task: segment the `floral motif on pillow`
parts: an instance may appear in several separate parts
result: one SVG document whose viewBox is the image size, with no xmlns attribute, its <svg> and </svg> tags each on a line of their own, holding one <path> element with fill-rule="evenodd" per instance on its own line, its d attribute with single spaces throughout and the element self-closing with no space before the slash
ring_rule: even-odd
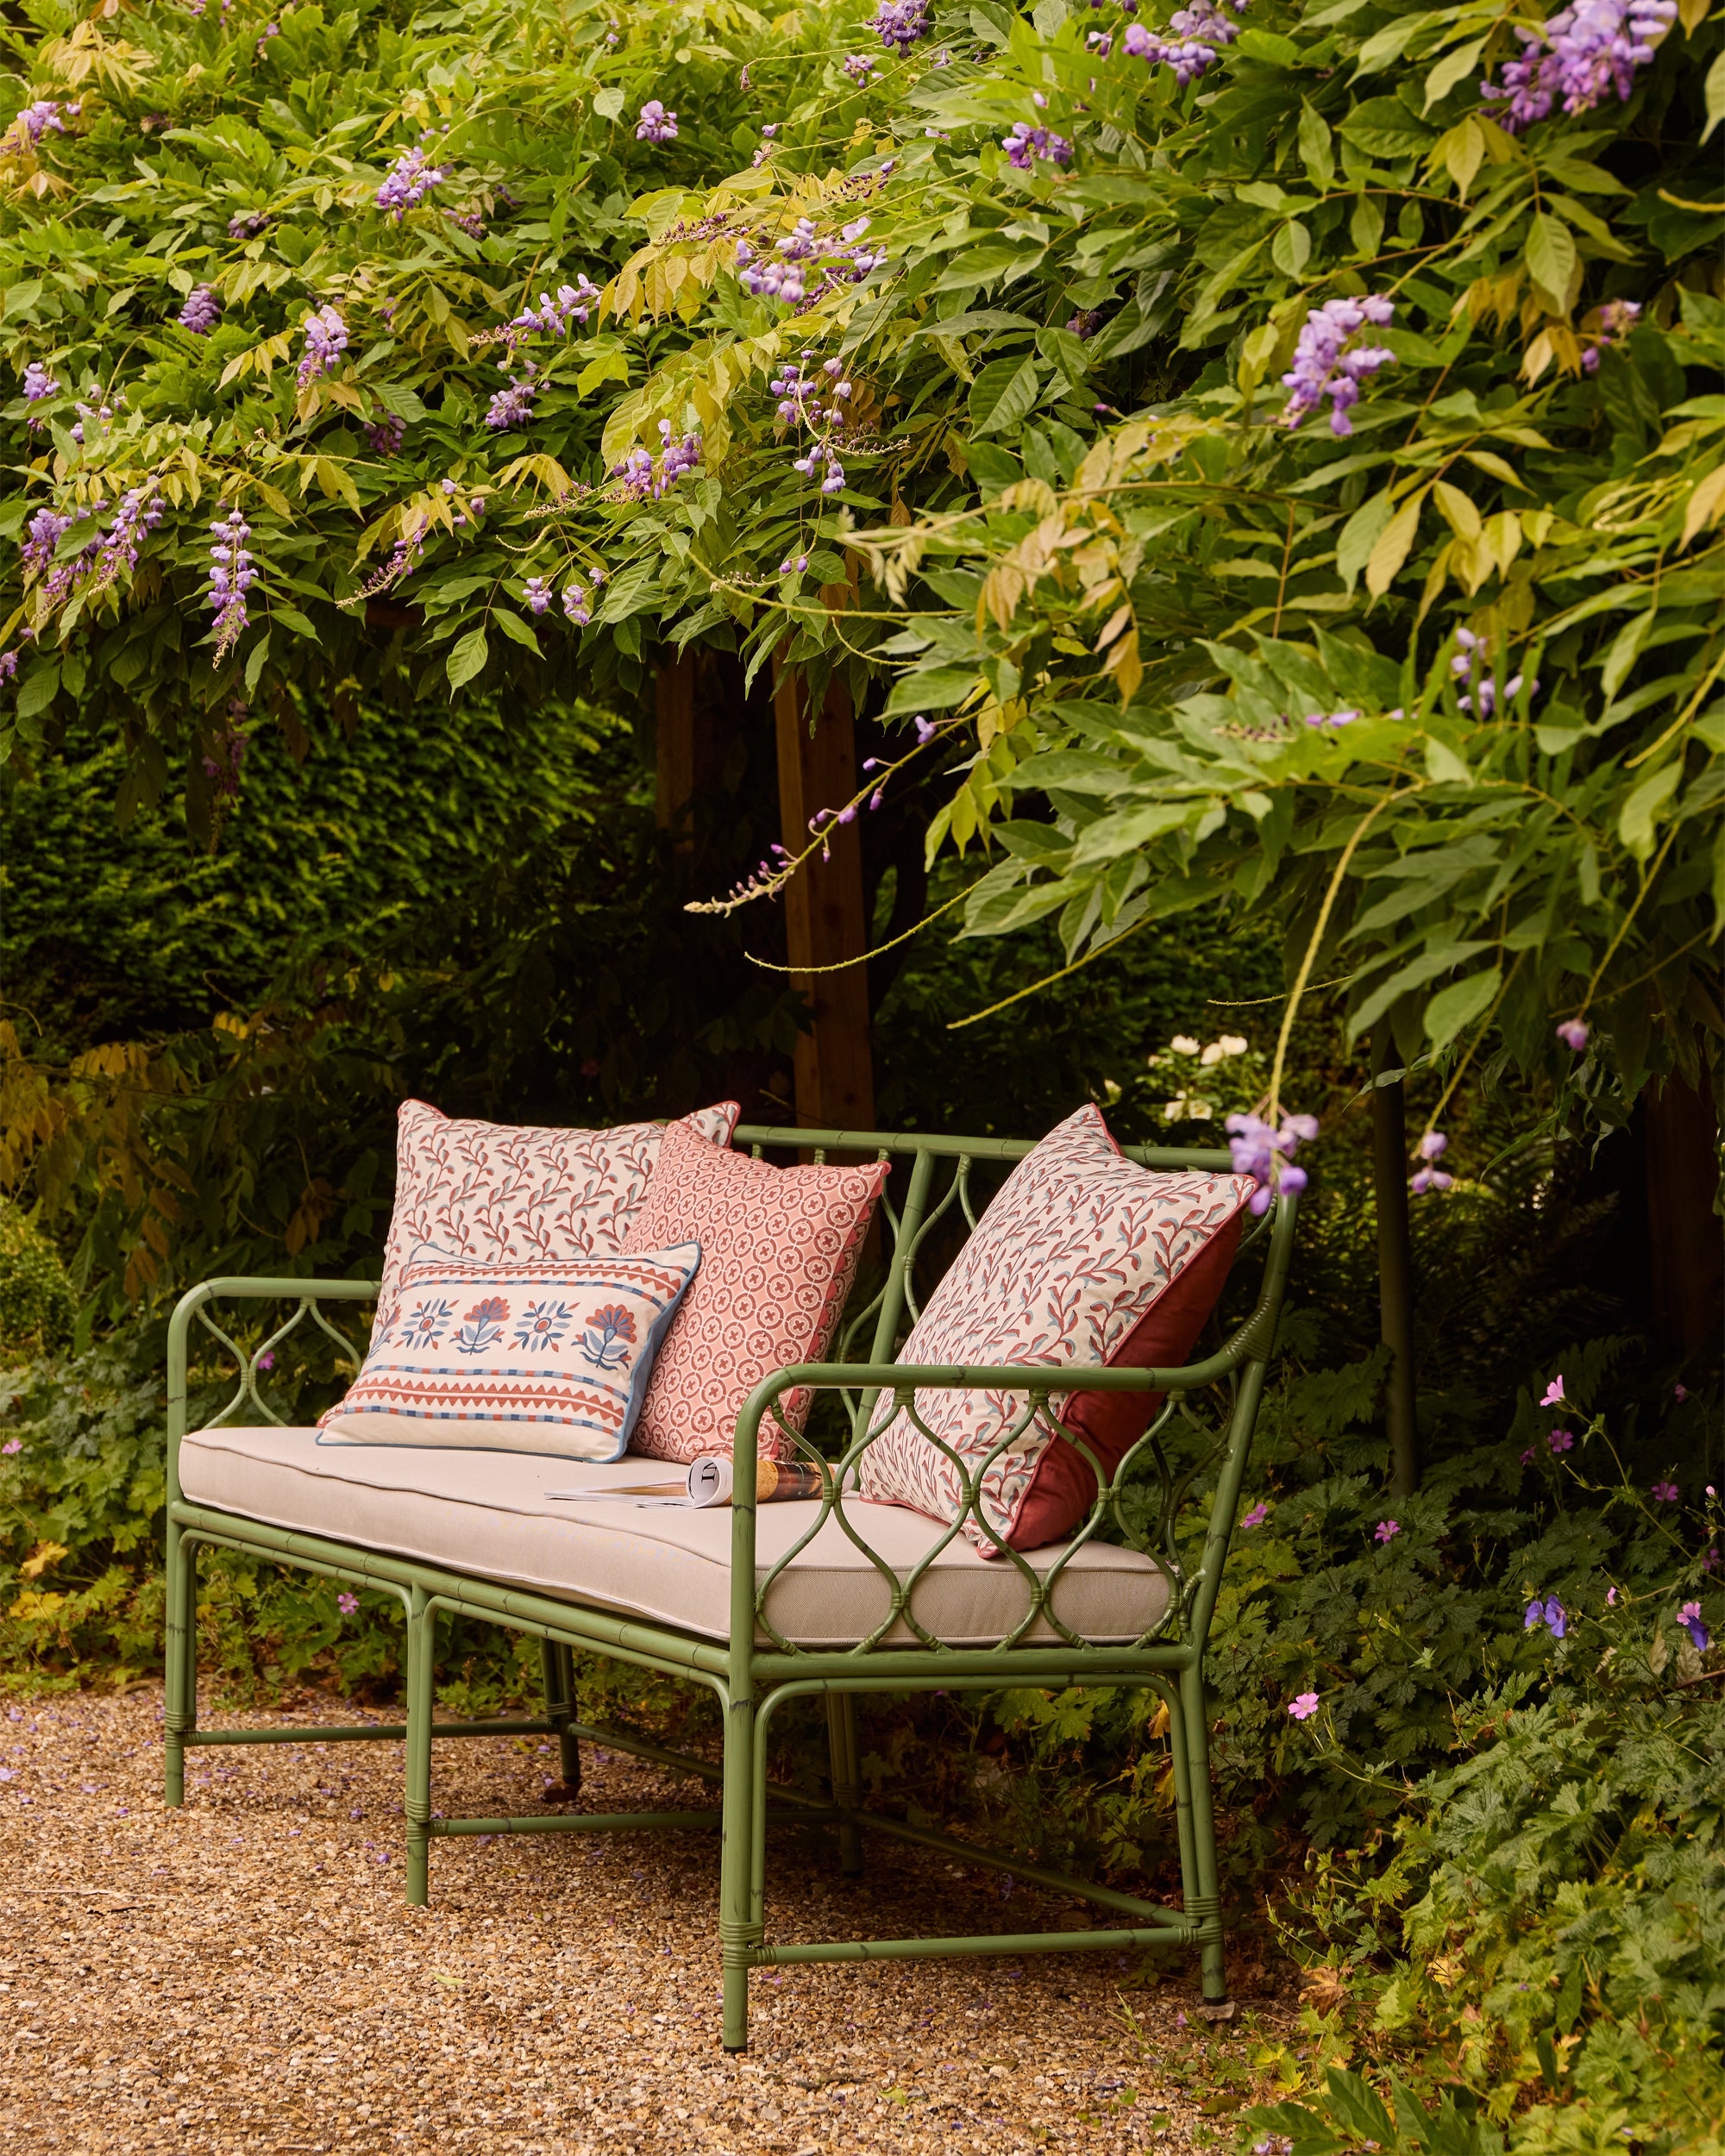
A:
<svg viewBox="0 0 1725 2156">
<path fill-rule="evenodd" d="M 421 1100 L 407 1100 L 398 1112 L 398 1188 L 384 1256 L 383 1281 L 373 1336 L 395 1316 L 398 1286 L 408 1266 L 429 1258 L 483 1265 L 505 1262 L 561 1263 L 618 1251 L 655 1169 L 665 1125 L 648 1121 L 596 1130 L 508 1125 L 448 1117 Z M 740 1112 L 738 1103 L 726 1102 L 692 1113 L 685 1126 L 719 1146 L 728 1145 Z"/>
<path fill-rule="evenodd" d="M 1122 1156 L 1098 1109 L 1088 1104 L 1057 1126 L 1015 1167 L 925 1307 L 897 1358 L 904 1364 L 1000 1363 L 1171 1368 L 1183 1362 L 1222 1288 L 1239 1241 L 1241 1212 L 1255 1185 L 1249 1175 L 1144 1169 Z M 1011 1548 L 1030 1550 L 1070 1535 L 1088 1515 L 1097 1492 L 1096 1473 L 1075 1445 L 1041 1422 L 984 1471 L 980 1495 L 989 1524 Z M 958 1471 L 901 1411 L 864 1451 L 859 1464 L 860 1494 L 950 1521 L 958 1517 L 963 1496 Z M 1027 1395 L 1004 1389 L 917 1390 L 916 1413 L 974 1470 L 1026 1412 Z M 1163 1395 L 1076 1391 L 1050 1395 L 1049 1410 L 1089 1445 L 1111 1474 L 1149 1424 Z M 999 1553 L 969 1515 L 963 1527 L 984 1554 Z"/>
<path fill-rule="evenodd" d="M 737 1414 L 756 1383 L 781 1367 L 822 1359 L 836 1331 L 889 1164 L 778 1167 L 712 1144 L 681 1125 L 666 1131 L 658 1167 L 628 1235 L 625 1251 L 693 1239 L 702 1247 L 702 1264 L 660 1351 L 630 1448 L 637 1453 L 680 1463 L 732 1450 Z M 802 1429 L 812 1396 L 804 1389 L 781 1396 L 780 1408 L 791 1427 Z M 783 1457 L 790 1447 L 775 1424 L 762 1425 L 762 1456 Z"/>
<path fill-rule="evenodd" d="M 405 1269 L 395 1316 L 380 1328 L 359 1376 L 346 1398 L 322 1416 L 320 1443 L 437 1445 L 526 1452 L 584 1460 L 612 1460 L 624 1450 L 645 1395 L 654 1359 L 701 1258 L 698 1244 L 687 1241 L 674 1247 L 555 1263 L 499 1261 L 477 1265 L 433 1259 Z"/>
</svg>

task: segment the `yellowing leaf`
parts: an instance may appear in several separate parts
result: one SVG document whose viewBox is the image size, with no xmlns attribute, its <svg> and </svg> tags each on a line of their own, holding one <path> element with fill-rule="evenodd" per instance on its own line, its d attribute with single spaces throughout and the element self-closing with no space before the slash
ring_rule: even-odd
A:
<svg viewBox="0 0 1725 2156">
<path fill-rule="evenodd" d="M 1392 518 L 1375 543 L 1365 569 L 1366 587 L 1374 598 L 1383 595 L 1407 561 L 1415 538 L 1425 494 L 1423 491 L 1411 498 Z"/>
<path fill-rule="evenodd" d="M 1703 529 L 1719 521 L 1725 513 L 1725 464 L 1722 464 L 1703 478 L 1695 487 L 1685 510 L 1682 542 L 1685 546 Z"/>
<path fill-rule="evenodd" d="M 1433 492 L 1439 508 L 1458 537 L 1469 541 L 1478 538 L 1482 529 L 1482 521 L 1473 502 L 1458 489 L 1446 481 L 1434 482 Z"/>
<path fill-rule="evenodd" d="M 41 1541 L 20 1566 L 21 1576 L 28 1579 L 35 1579 L 68 1553 L 67 1546 L 51 1540 Z"/>
</svg>

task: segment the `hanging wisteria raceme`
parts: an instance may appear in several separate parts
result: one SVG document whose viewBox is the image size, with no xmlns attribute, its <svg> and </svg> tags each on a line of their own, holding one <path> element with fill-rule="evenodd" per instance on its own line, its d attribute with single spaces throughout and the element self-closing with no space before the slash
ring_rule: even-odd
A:
<svg viewBox="0 0 1725 2156">
<path fill-rule="evenodd" d="M 699 470 L 703 441 L 699 434 L 688 434 L 676 441 L 669 421 L 659 422 L 662 448 L 657 461 L 643 448 L 637 446 L 621 461 L 611 467 L 610 477 L 620 481 L 623 499 L 658 499 L 669 492 L 680 479 Z"/>
<path fill-rule="evenodd" d="M 29 520 L 24 540 L 21 543 L 21 562 L 26 578 L 45 572 L 52 562 L 60 540 L 78 521 L 76 514 L 63 514 L 46 506 L 37 510 Z"/>
<path fill-rule="evenodd" d="M 1122 44 L 1126 53 L 1150 65 L 1170 67 L 1182 87 L 1198 78 L 1218 61 L 1221 50 L 1239 36 L 1239 26 L 1228 19 L 1224 9 L 1231 3 L 1236 13 L 1243 13 L 1248 0 L 1195 0 L 1195 4 L 1175 12 L 1169 23 L 1171 36 L 1164 36 L 1135 22 L 1128 26 Z"/>
<path fill-rule="evenodd" d="M 656 143 L 678 139 L 678 115 L 674 111 L 668 111 L 661 101 L 654 98 L 641 107 L 636 135 L 637 140 Z"/>
<path fill-rule="evenodd" d="M 23 397 L 27 402 L 40 402 L 59 395 L 60 385 L 59 381 L 41 362 L 32 361 L 27 365 L 23 379 Z"/>
<path fill-rule="evenodd" d="M 826 291 L 862 282 L 887 260 L 886 249 L 867 244 L 870 219 L 865 216 L 844 223 L 837 235 L 822 233 L 810 217 L 800 217 L 793 231 L 775 242 L 772 255 L 760 256 L 749 239 L 740 237 L 736 243 L 735 262 L 740 283 L 753 296 L 768 298 L 788 307 L 809 307 Z"/>
<path fill-rule="evenodd" d="M 1517 23 L 1511 26 L 1523 47 L 1521 59 L 1504 64 L 1501 85 L 1484 79 L 1478 87 L 1483 99 L 1508 108 L 1493 115 L 1505 131 L 1513 135 L 1548 116 L 1560 99 L 1564 112 L 1572 115 L 1595 109 L 1615 89 L 1620 102 L 1630 97 L 1636 70 L 1648 62 L 1678 16 L 1677 0 L 1579 0 L 1547 20 L 1542 34 Z"/>
<path fill-rule="evenodd" d="M 1465 685 L 1466 693 L 1458 698 L 1458 709 L 1489 719 L 1496 710 L 1500 696 L 1505 703 L 1513 701 L 1523 687 L 1523 675 L 1517 674 L 1502 685 L 1501 692 L 1490 668 L 1488 641 L 1464 625 L 1454 632 L 1459 649 L 1451 661 L 1451 674 Z M 1530 698 L 1538 693 L 1540 682 L 1535 678 L 1529 691 Z"/>
<path fill-rule="evenodd" d="M 929 33 L 927 0 L 882 0 L 869 26 L 878 35 L 886 49 L 905 52 Z"/>
<path fill-rule="evenodd" d="M 215 611 L 216 639 L 213 664 L 220 667 L 248 624 L 246 593 L 255 580 L 253 557 L 244 546 L 251 530 L 236 505 L 226 517 L 211 524 L 214 541 L 210 548 L 210 586 L 205 602 Z"/>
<path fill-rule="evenodd" d="M 528 425 L 533 417 L 533 404 L 539 386 L 533 378 L 536 370 L 530 360 L 524 376 L 511 376 L 508 386 L 493 393 L 487 408 L 485 424 L 490 429 L 497 430 Z"/>
<path fill-rule="evenodd" d="M 551 604 L 552 593 L 549 582 L 542 577 L 535 576 L 526 579 L 524 590 L 524 600 L 530 612 L 536 616 L 544 615 Z"/>
<path fill-rule="evenodd" d="M 268 212 L 258 210 L 238 213 L 230 218 L 227 228 L 229 237 L 245 241 L 255 236 L 273 221 Z"/>
<path fill-rule="evenodd" d="M 37 100 L 17 113 L 6 138 L 0 139 L 0 147 L 19 148 L 37 147 L 45 134 L 66 135 L 66 118 L 76 118 L 81 110 L 81 100 L 67 103 L 53 99 Z"/>
<path fill-rule="evenodd" d="M 1598 310 L 1597 327 L 1590 333 L 1591 341 L 1584 347 L 1581 356 L 1581 367 L 1589 375 L 1597 373 L 1602 352 L 1625 337 L 1639 321 L 1641 312 L 1640 304 L 1632 300 L 1612 300 Z"/>
<path fill-rule="evenodd" d="M 214 329 L 221 317 L 221 304 L 213 288 L 207 284 L 196 286 L 187 298 L 177 318 L 178 323 L 198 336 L 205 336 Z"/>
<path fill-rule="evenodd" d="M 1013 167 L 1028 171 L 1038 160 L 1045 160 L 1063 167 L 1070 164 L 1073 153 L 1073 143 L 1044 127 L 1032 128 L 1027 122 L 1017 122 L 1000 145 Z"/>
<path fill-rule="evenodd" d="M 1263 1215 L 1277 1191 L 1291 1195 L 1304 1190 L 1308 1181 L 1305 1170 L 1291 1163 L 1300 1143 L 1314 1141 L 1320 1131 L 1316 1117 L 1298 1113 L 1285 1116 L 1279 1131 L 1254 1114 L 1233 1113 L 1225 1122 L 1234 1173 L 1251 1176 L 1256 1186 L 1247 1203 L 1254 1215 Z"/>
<path fill-rule="evenodd" d="M 1293 429 L 1327 398 L 1331 405 L 1330 431 L 1339 438 L 1353 431 L 1347 411 L 1358 400 L 1359 383 L 1396 356 L 1385 348 L 1349 342 L 1365 327 L 1387 325 L 1394 316 L 1394 304 L 1387 298 L 1370 295 L 1358 300 L 1338 298 L 1310 312 L 1300 334 L 1292 369 L 1281 379 L 1291 393 L 1282 416 L 1282 424 Z"/>
<path fill-rule="evenodd" d="M 305 317 L 303 327 L 306 346 L 297 372 L 297 384 L 302 389 L 319 375 L 334 372 L 348 346 L 348 331 L 342 318 L 332 305 L 327 304 Z"/>
<path fill-rule="evenodd" d="M 848 56 L 843 63 L 843 72 L 855 82 L 862 83 L 869 81 L 877 71 L 877 64 L 869 55 Z"/>
<path fill-rule="evenodd" d="M 578 276 L 576 285 L 561 285 L 555 298 L 542 291 L 536 310 L 530 307 L 511 320 L 506 330 L 524 335 L 539 331 L 560 337 L 567 337 L 571 321 L 585 324 L 602 298 L 600 288 L 592 284 L 584 273 Z"/>
<path fill-rule="evenodd" d="M 1452 1187 L 1453 1176 L 1434 1165 L 1447 1150 L 1447 1136 L 1430 1130 L 1421 1139 L 1417 1151 L 1423 1164 L 1411 1177 L 1408 1187 L 1414 1195 L 1422 1195 L 1433 1189 L 1440 1192 Z"/>
<path fill-rule="evenodd" d="M 401 223 L 408 209 L 417 206 L 432 190 L 448 178 L 447 167 L 429 164 L 423 145 L 435 138 L 433 130 L 426 130 L 417 143 L 401 154 L 390 168 L 375 195 L 375 206 L 392 215 L 397 224 Z"/>
<path fill-rule="evenodd" d="M 805 350 L 795 361 L 785 361 L 768 387 L 779 400 L 775 416 L 781 423 L 804 428 L 815 437 L 810 447 L 793 461 L 792 469 L 808 479 L 820 474 L 822 492 L 833 495 L 843 489 L 846 478 L 833 437 L 841 434 L 849 422 L 848 404 L 853 395 L 853 385 L 844 377 L 843 363 L 834 357 L 823 362 L 818 371 L 806 371 L 815 356 L 812 350 Z M 788 561 L 781 567 L 781 575 L 793 567 Z M 794 565 L 799 571 L 806 565 L 806 556 Z"/>
<path fill-rule="evenodd" d="M 380 456 L 390 457 L 399 453 L 405 442 L 407 422 L 403 418 L 394 414 L 386 414 L 381 419 L 366 423 L 365 430 L 368 442 L 374 453 Z"/>
</svg>

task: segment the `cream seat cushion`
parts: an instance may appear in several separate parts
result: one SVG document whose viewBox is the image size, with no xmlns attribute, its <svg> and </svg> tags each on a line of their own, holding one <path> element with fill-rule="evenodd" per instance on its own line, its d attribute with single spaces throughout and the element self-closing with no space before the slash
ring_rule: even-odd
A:
<svg viewBox="0 0 1725 2156">
<path fill-rule="evenodd" d="M 728 1639 L 731 1514 L 727 1508 L 691 1509 L 549 1499 L 549 1489 L 602 1489 L 662 1477 L 663 1469 L 636 1457 L 589 1463 L 475 1449 L 319 1445 L 310 1427 L 223 1427 L 188 1434 L 179 1456 L 181 1486 L 187 1501 L 265 1522 L 724 1639 Z M 890 1607 L 886 1581 L 831 1518 L 772 1588 L 768 1613 L 784 1638 L 807 1647 L 843 1647 L 869 1634 Z M 1052 1592 L 1055 1612 L 1082 1639 L 1098 1643 L 1135 1639 L 1164 1614 L 1170 1597 L 1166 1575 L 1139 1553 L 1095 1542 L 1079 1550 Z M 1028 1594 L 1014 1564 L 982 1558 L 964 1538 L 955 1538 L 916 1589 L 915 1614 L 929 1633 L 953 1645 L 992 1645 L 1023 1615 Z M 851 1499 L 845 1511 L 853 1526 L 902 1579 L 944 1530 L 903 1507 Z M 757 1514 L 757 1574 L 762 1579 L 816 1517 L 816 1501 L 764 1503 Z M 1060 1636 L 1039 1616 L 1022 1644 L 1061 1644 Z M 1032 1552 L 1026 1562 L 1046 1573 L 1067 1545 L 1056 1545 Z M 917 1644 L 900 1620 L 882 1644 Z"/>
</svg>

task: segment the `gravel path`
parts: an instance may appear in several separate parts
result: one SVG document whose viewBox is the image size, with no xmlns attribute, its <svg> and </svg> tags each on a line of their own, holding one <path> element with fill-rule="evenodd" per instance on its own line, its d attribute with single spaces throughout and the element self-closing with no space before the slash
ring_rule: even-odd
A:
<svg viewBox="0 0 1725 2156">
<path fill-rule="evenodd" d="M 160 1687 L 14 1702 L 0 1707 L 0 2148 L 38 2151 L 392 2151 L 632 2156 L 632 2152 L 762 2152 L 1182 2151 L 1216 2140 L 1197 2103 L 1245 2072 L 1242 2036 L 1205 2032 L 1183 1984 L 1120 1992 L 1131 1971 L 1113 1955 L 799 1968 L 756 1976 L 751 2053 L 731 2060 L 719 2048 L 716 1835 L 553 1837 L 434 1843 L 431 1908 L 411 1911 L 401 1900 L 398 1744 L 317 1745 L 314 1721 L 354 1719 L 333 1702 L 300 1707 L 306 1745 L 189 1753 L 187 1808 L 160 1806 Z M 981 1930 L 1004 1921 L 999 1877 L 869 1837 L 861 1882 L 829 1876 L 811 1842 L 787 1851 L 769 1937 Z M 486 1817 L 537 1809 L 555 1761 L 537 1739 L 451 1740 L 436 1746 L 434 1802 L 442 1810 Z M 690 1801 L 693 1792 L 656 1768 L 587 1749 L 586 1806 L 637 1810 Z M 1019 1887 L 1010 1902 L 1015 1926 L 1071 1921 L 1077 1906 Z"/>
</svg>

